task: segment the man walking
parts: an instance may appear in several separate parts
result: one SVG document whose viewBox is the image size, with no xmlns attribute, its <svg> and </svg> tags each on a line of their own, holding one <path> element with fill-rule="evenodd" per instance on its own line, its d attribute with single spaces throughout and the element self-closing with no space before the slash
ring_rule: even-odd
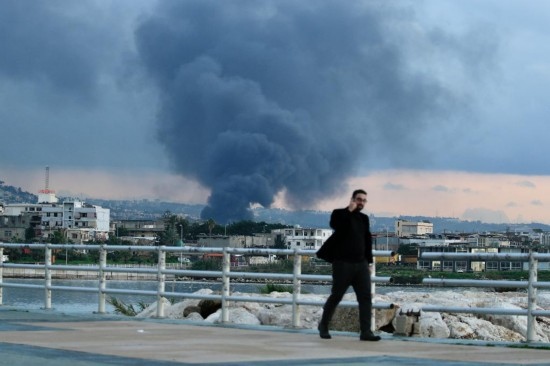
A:
<svg viewBox="0 0 550 366">
<path fill-rule="evenodd" d="M 371 293 L 371 271 L 373 262 L 372 247 L 372 239 L 368 215 L 361 213 L 367 201 L 367 193 L 363 190 L 354 190 L 349 205 L 345 208 L 334 210 L 331 215 L 330 226 L 334 229 L 334 233 L 317 252 L 318 257 L 332 263 L 332 272 L 333 281 L 331 293 L 323 308 L 323 315 L 318 327 L 320 337 L 324 339 L 330 339 L 329 325 L 335 310 L 351 284 L 355 292 L 359 306 L 360 340 L 365 341 L 379 341 L 380 337 L 374 334 L 371 329 L 372 306 Z"/>
</svg>

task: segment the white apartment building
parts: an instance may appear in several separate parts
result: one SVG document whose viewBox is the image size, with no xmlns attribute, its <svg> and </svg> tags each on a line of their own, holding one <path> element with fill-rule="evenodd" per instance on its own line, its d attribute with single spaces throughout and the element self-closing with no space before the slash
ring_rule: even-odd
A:
<svg viewBox="0 0 550 366">
<path fill-rule="evenodd" d="M 421 222 L 415 222 L 404 220 L 397 220 L 396 223 L 395 231 L 398 237 L 402 238 L 403 237 L 407 237 L 415 235 L 433 234 L 433 223 L 423 221 Z"/>
<path fill-rule="evenodd" d="M 42 204 L 25 204 L 18 203 L 16 204 L 5 204 L 4 209 L 3 215 L 8 216 L 20 216 L 24 214 L 34 213 L 41 212 L 42 208 Z"/>
<path fill-rule="evenodd" d="M 55 230 L 64 230 L 66 234 L 67 239 L 76 242 L 82 242 L 92 240 L 104 240 L 108 238 L 110 217 L 110 210 L 99 206 L 92 205 L 76 200 L 69 200 L 62 203 L 47 202 L 34 204 L 8 204 L 4 206 L 4 211 L 1 215 L 6 219 L 10 217 L 29 217 L 24 227 L 32 226 L 41 237 L 46 238 Z M 13 236 L 22 237 L 25 228 L 22 227 L 23 232 Z M 9 229 L 8 221 L 5 225 L 5 231 Z M 36 223 L 33 221 L 36 216 Z"/>
<path fill-rule="evenodd" d="M 42 204 L 42 224 L 43 232 L 47 235 L 48 231 L 52 230 L 65 229 L 67 233 L 67 238 L 75 242 L 93 240 L 93 239 L 102 240 L 107 239 L 110 226 L 110 210 L 99 206 L 89 204 L 76 200 L 71 200 L 58 204 L 54 203 Z"/>
<path fill-rule="evenodd" d="M 280 238 L 284 239 L 288 249 L 305 249 L 318 250 L 330 236 L 334 231 L 331 229 L 309 228 L 289 228 L 272 230 L 271 232 L 274 237 L 280 236 Z"/>
</svg>

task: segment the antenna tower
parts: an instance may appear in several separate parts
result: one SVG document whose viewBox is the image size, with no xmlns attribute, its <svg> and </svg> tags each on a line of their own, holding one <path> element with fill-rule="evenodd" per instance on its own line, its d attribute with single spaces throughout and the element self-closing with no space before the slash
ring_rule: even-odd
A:
<svg viewBox="0 0 550 366">
<path fill-rule="evenodd" d="M 45 171 L 45 190 L 48 191 L 49 189 L 49 166 L 46 166 Z"/>
<path fill-rule="evenodd" d="M 39 193 L 49 194 L 51 193 L 55 193 L 55 191 L 49 189 L 49 170 L 50 170 L 49 166 L 46 166 L 45 169 L 45 189 L 39 191 Z"/>
</svg>

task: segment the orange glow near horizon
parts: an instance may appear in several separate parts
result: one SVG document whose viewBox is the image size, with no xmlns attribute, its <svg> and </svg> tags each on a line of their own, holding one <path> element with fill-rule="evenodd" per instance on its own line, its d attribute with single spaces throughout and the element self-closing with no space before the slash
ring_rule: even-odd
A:
<svg viewBox="0 0 550 366">
<path fill-rule="evenodd" d="M 346 206 L 353 189 L 362 188 L 368 192 L 369 201 L 364 212 L 378 216 L 390 217 L 404 215 L 411 216 L 452 217 L 467 220 L 488 222 L 521 223 L 537 222 L 550 223 L 549 203 L 545 199 L 550 196 L 550 176 L 529 176 L 498 174 L 485 174 L 444 171 L 387 170 L 372 173 L 367 176 L 353 178 L 348 181 L 349 192 L 336 197 L 329 197 L 320 201 L 313 207 L 303 207 L 303 209 L 316 209 L 326 211 Z M 165 172 L 145 172 L 54 169 L 51 173 L 50 186 L 54 186 L 59 196 L 88 197 L 107 199 L 146 199 L 195 204 L 205 204 L 210 190 L 200 186 L 196 181 Z M 29 170 L 4 171 L 6 184 L 17 186 L 32 193 L 36 193 L 43 188 L 43 169 Z M 284 198 L 284 191 L 276 196 L 273 208 L 288 208 Z"/>
</svg>

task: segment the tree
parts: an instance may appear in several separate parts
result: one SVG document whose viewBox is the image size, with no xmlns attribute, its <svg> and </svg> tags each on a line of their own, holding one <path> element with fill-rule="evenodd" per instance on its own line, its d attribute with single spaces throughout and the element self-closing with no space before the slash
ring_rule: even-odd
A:
<svg viewBox="0 0 550 366">
<path fill-rule="evenodd" d="M 286 249 L 286 236 L 282 235 L 277 235 L 275 238 L 273 249 Z"/>
<path fill-rule="evenodd" d="M 30 227 L 28 227 L 25 231 L 25 240 L 28 241 L 32 241 L 35 237 L 35 232 L 34 228 Z"/>
<path fill-rule="evenodd" d="M 55 230 L 50 238 L 50 243 L 53 244 L 62 244 L 67 243 L 67 241 L 63 231 L 59 230 Z"/>
<path fill-rule="evenodd" d="M 398 254 L 405 255 L 417 255 L 418 253 L 418 244 L 403 244 L 398 247 Z"/>
<path fill-rule="evenodd" d="M 116 232 L 116 237 L 121 237 L 128 236 L 130 232 L 129 231 L 127 228 L 123 227 L 117 227 Z"/>
<path fill-rule="evenodd" d="M 158 235 L 158 240 L 160 245 L 167 245 L 171 246 L 176 245 L 177 241 L 181 238 L 187 238 L 189 239 L 192 235 L 193 229 L 185 218 L 171 213 L 170 211 L 166 211 L 163 216 L 164 226 L 165 230 Z"/>
<path fill-rule="evenodd" d="M 212 230 L 216 227 L 216 223 L 211 217 L 209 220 L 208 218 L 207 224 L 209 232 L 209 235 L 212 236 Z"/>
</svg>

